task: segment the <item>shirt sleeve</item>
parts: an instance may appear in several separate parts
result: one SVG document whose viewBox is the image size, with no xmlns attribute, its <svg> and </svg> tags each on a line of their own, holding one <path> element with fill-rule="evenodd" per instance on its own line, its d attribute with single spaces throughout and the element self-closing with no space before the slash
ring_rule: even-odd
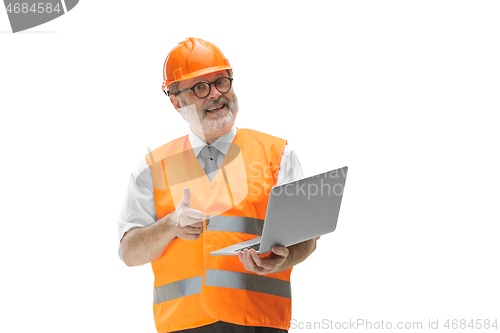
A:
<svg viewBox="0 0 500 333">
<path fill-rule="evenodd" d="M 280 165 L 280 169 L 278 175 L 277 182 L 277 186 L 303 178 L 304 176 L 302 168 L 296 154 L 293 149 L 286 145 L 283 153 Z"/>
<path fill-rule="evenodd" d="M 157 218 L 154 200 L 152 176 L 152 172 L 144 158 L 136 165 L 130 177 L 123 206 L 117 220 L 118 226 L 118 251 L 121 260 L 120 242 L 126 232 L 134 228 L 147 226 L 156 222 Z"/>
</svg>

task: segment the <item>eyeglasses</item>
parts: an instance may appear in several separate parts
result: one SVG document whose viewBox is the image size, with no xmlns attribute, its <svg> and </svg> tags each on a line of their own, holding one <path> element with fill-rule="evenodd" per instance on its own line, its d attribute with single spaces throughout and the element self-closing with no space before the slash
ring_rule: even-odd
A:
<svg viewBox="0 0 500 333">
<path fill-rule="evenodd" d="M 211 90 L 212 83 L 216 89 L 221 93 L 225 93 L 229 91 L 232 86 L 232 82 L 233 78 L 226 77 L 222 77 L 213 82 L 200 82 L 190 88 L 179 91 L 173 94 L 175 96 L 179 94 L 187 91 L 192 90 L 198 98 L 205 98 L 210 94 Z M 170 92 L 168 92 L 167 95 L 170 96 Z"/>
</svg>

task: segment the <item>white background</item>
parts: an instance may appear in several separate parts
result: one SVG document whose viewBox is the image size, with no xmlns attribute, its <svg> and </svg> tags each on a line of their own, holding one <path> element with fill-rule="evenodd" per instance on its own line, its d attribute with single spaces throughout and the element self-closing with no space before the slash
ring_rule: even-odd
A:
<svg viewBox="0 0 500 333">
<path fill-rule="evenodd" d="M 337 231 L 320 238 L 316 252 L 292 272 L 294 321 L 302 323 L 329 320 L 336 322 L 363 319 L 374 322 L 423 321 L 425 329 L 429 319 L 438 320 L 441 328 L 446 319 L 500 319 L 499 216 L 498 113 L 500 109 L 500 4 L 496 1 L 248 1 L 82 1 L 69 13 L 49 23 L 12 35 L 6 12 L 0 9 L 1 189 L 1 302 L 4 308 L 0 325 L 2 333 L 47 330 L 54 332 L 155 332 L 151 306 L 153 274 L 149 265 L 129 269 L 118 259 L 116 218 L 120 210 L 131 170 L 148 150 L 187 133 L 187 126 L 161 91 L 162 67 L 167 53 L 186 36 L 202 37 L 220 46 L 234 68 L 234 87 L 241 104 L 236 126 L 254 129 L 287 139 L 297 153 L 307 176 L 346 165 L 350 166 Z M 290 332 L 314 332 L 293 328 Z"/>
</svg>

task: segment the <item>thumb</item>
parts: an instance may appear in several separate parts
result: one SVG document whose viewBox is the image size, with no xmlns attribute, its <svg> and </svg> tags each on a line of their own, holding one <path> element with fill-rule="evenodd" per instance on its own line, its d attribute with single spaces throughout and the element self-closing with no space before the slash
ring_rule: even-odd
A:
<svg viewBox="0 0 500 333">
<path fill-rule="evenodd" d="M 190 199 L 191 195 L 190 191 L 188 187 L 185 187 L 183 190 L 183 196 L 180 202 L 180 204 L 183 204 L 190 208 L 191 207 L 190 203 Z"/>
<path fill-rule="evenodd" d="M 283 257 L 287 257 L 288 255 L 289 250 L 285 247 L 281 246 L 273 246 L 272 248 L 272 252 L 277 255 Z"/>
</svg>

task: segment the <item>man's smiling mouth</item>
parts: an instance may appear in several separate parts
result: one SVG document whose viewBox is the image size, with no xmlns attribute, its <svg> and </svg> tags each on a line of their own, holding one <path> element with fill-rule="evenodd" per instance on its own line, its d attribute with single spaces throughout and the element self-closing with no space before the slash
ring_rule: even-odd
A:
<svg viewBox="0 0 500 333">
<path fill-rule="evenodd" d="M 220 111 L 227 105 L 225 104 L 221 104 L 223 105 L 216 106 L 212 108 L 207 109 L 206 112 L 213 113 Z"/>
</svg>

